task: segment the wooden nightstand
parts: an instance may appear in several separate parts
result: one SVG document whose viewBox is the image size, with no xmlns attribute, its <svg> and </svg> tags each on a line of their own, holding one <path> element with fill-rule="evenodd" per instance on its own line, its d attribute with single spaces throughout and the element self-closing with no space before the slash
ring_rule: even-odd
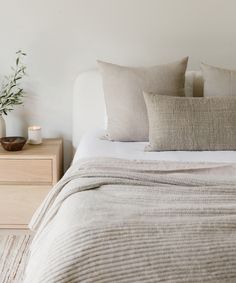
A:
<svg viewBox="0 0 236 283">
<path fill-rule="evenodd" d="M 14 152 L 6 152 L 0 145 L 0 228 L 13 229 L 26 229 L 29 222 L 34 212 L 40 204 L 51 188 L 55 185 L 62 175 L 62 140 L 58 139 L 45 139 L 41 145 L 25 145 L 22 151 Z"/>
</svg>

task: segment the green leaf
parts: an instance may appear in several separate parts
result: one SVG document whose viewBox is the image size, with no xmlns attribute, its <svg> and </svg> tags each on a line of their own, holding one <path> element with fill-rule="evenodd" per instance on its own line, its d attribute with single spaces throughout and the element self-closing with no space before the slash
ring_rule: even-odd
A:
<svg viewBox="0 0 236 283">
<path fill-rule="evenodd" d="M 24 53 L 20 50 L 15 53 L 17 54 L 16 61 L 16 67 L 11 67 L 12 72 L 9 76 L 5 76 L 5 78 L 0 89 L 0 115 L 3 114 L 7 115 L 7 112 L 12 111 L 14 105 L 18 105 L 23 104 L 22 100 L 24 96 L 24 92 L 22 88 L 19 87 L 21 79 L 23 78 L 25 74 L 26 66 L 23 65 L 21 61 L 22 56 L 26 56 L 26 53 Z"/>
</svg>

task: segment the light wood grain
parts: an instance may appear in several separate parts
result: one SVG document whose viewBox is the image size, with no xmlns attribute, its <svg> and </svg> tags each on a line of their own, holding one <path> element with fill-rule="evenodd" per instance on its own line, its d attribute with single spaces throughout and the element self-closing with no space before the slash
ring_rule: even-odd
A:
<svg viewBox="0 0 236 283">
<path fill-rule="evenodd" d="M 0 188 L 0 228 L 7 227 L 12 227 L 12 225 L 17 226 L 23 228 L 22 225 L 27 226 L 33 214 L 42 201 L 50 190 L 51 186 L 7 186 L 1 185 Z"/>
<path fill-rule="evenodd" d="M 14 183 L 17 184 L 52 184 L 52 159 L 39 160 L 31 159 L 33 160 L 25 159 L 0 159 L 0 184 Z"/>
<path fill-rule="evenodd" d="M 7 158 L 8 159 L 37 159 L 52 158 L 60 154 L 62 144 L 62 140 L 60 139 L 44 139 L 42 144 L 36 145 L 26 144 L 23 149 L 22 151 L 18 151 L 14 152 L 6 151 L 0 145 L 0 158 L 3 159 Z"/>
<path fill-rule="evenodd" d="M 58 182 L 62 175 L 62 140 L 58 139 L 45 139 L 41 145 L 31 145 L 27 144 L 22 151 L 16 152 L 8 152 L 0 147 L 0 229 L 27 229 L 27 226 L 34 212 L 38 207 L 52 187 Z"/>
</svg>

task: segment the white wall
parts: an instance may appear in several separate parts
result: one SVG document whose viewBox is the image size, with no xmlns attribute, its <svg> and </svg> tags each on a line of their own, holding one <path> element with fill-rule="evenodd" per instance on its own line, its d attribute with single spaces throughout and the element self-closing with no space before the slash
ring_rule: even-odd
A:
<svg viewBox="0 0 236 283">
<path fill-rule="evenodd" d="M 0 61 L 0 76 L 9 72 L 9 64 L 13 63 L 14 53 L 17 49 L 21 48 L 28 53 L 27 63 L 29 76 L 26 81 L 25 85 L 28 95 L 25 106 L 12 113 L 7 120 L 8 134 L 26 134 L 26 127 L 30 124 L 40 124 L 43 128 L 44 137 L 63 136 L 65 141 L 66 165 L 68 165 L 71 157 L 71 115 L 73 82 L 79 72 L 95 67 L 97 58 L 122 64 L 139 65 L 147 65 L 161 63 L 187 55 L 190 55 L 189 69 L 198 69 L 201 60 L 212 64 L 236 68 L 236 0 L 230 0 L 39 0 L 0 0 L 0 40 L 1 44 Z"/>
</svg>

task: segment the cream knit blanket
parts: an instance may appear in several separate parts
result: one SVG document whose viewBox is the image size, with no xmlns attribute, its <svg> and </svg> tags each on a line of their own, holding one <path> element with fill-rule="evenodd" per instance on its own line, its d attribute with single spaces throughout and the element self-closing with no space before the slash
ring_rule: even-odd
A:
<svg viewBox="0 0 236 283">
<path fill-rule="evenodd" d="M 181 282 L 236 282 L 236 166 L 232 164 L 181 163 L 146 161 L 132 161 L 108 158 L 100 158 L 81 161 L 73 166 L 50 193 L 32 219 L 31 228 L 37 231 L 31 250 L 31 255 L 27 269 L 25 283 L 46 283 L 91 282 L 103 283 L 118 282 L 171 282 L 176 283 Z"/>
</svg>

